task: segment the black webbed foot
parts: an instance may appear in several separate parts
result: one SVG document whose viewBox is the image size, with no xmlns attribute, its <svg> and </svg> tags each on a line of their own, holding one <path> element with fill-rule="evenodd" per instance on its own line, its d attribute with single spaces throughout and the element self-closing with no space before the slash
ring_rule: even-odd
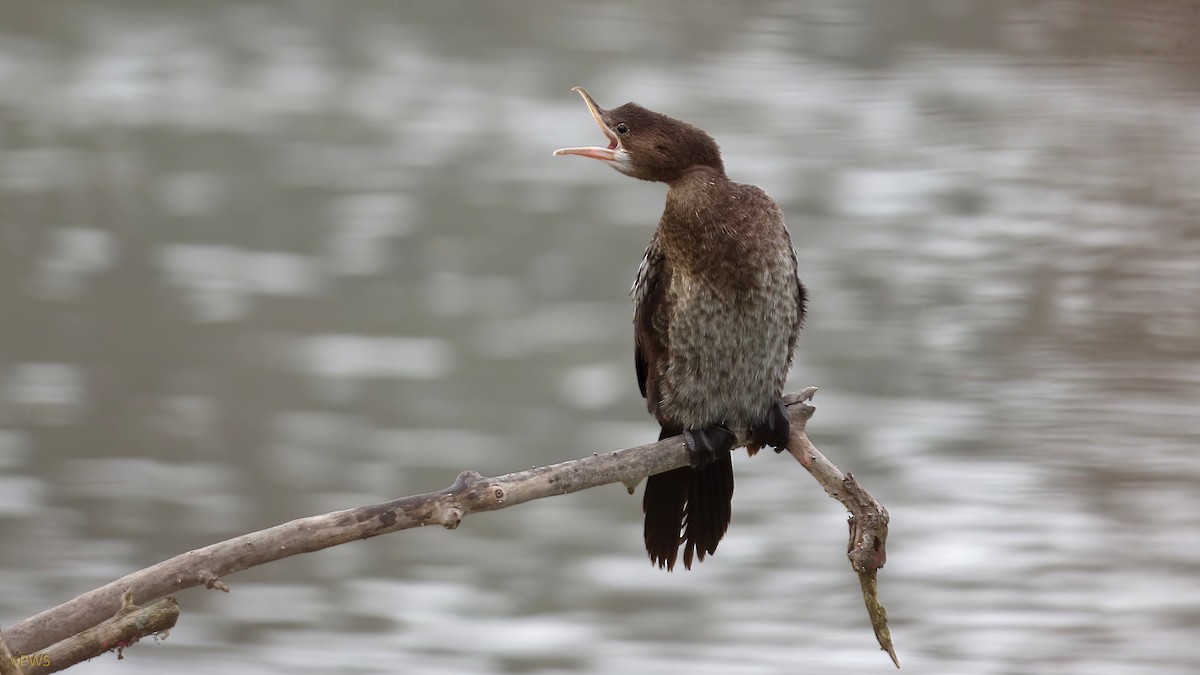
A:
<svg viewBox="0 0 1200 675">
<path fill-rule="evenodd" d="M 690 466 L 694 469 L 701 469 L 708 465 L 716 459 L 720 453 L 727 453 L 732 450 L 736 442 L 736 436 L 729 430 L 719 424 L 699 430 L 685 430 L 683 434 L 690 459 Z"/>
<path fill-rule="evenodd" d="M 768 411 L 766 418 L 762 424 L 752 430 L 751 436 L 755 444 L 759 446 L 769 445 L 773 447 L 778 454 L 787 448 L 790 435 L 790 419 L 782 399 L 777 399 Z"/>
</svg>

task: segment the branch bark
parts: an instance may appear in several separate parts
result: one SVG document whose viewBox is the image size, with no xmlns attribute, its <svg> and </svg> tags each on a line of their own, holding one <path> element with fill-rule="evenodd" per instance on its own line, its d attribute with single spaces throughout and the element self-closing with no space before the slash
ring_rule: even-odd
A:
<svg viewBox="0 0 1200 675">
<path fill-rule="evenodd" d="M 139 607 L 132 602 L 131 593 L 127 591 L 121 598 L 122 605 L 111 618 L 38 652 L 31 660 L 32 665 L 24 669 L 24 675 L 40 675 L 56 672 L 116 649 L 118 659 L 124 658 L 122 650 L 149 635 L 156 635 L 161 639 L 174 626 L 181 611 L 174 596 L 168 596 L 146 607 Z"/>
<path fill-rule="evenodd" d="M 4 639 L 2 632 L 0 632 L 0 675 L 24 675 L 19 665 L 17 660 L 10 651 Z"/>
<path fill-rule="evenodd" d="M 188 552 L 126 576 L 9 627 L 4 634 L 11 648 L 28 655 L 101 623 L 120 610 L 122 593 L 130 591 L 130 602 L 143 603 L 198 585 L 229 592 L 221 577 L 290 556 L 410 528 L 439 524 L 452 530 L 470 513 L 496 510 L 537 499 L 620 482 L 631 491 L 646 476 L 688 465 L 688 455 L 680 436 L 652 443 L 491 478 L 469 470 L 460 474 L 453 485 L 443 490 L 296 520 Z M 806 436 L 805 425 L 815 409 L 808 403 L 817 389 L 813 387 L 786 397 L 792 422 L 792 454 L 851 514 L 850 560 L 861 581 L 868 609 L 880 646 L 895 659 L 882 606 L 878 602 L 875 586 L 876 571 L 886 560 L 887 511 L 853 480 L 821 455 Z"/>
<path fill-rule="evenodd" d="M 878 599 L 877 571 L 886 564 L 886 542 L 890 518 L 886 508 L 865 490 L 850 473 L 845 473 L 830 461 L 812 444 L 805 431 L 807 421 L 815 411 L 815 407 L 807 403 L 816 393 L 816 387 L 812 387 L 785 397 L 792 423 L 789 452 L 824 488 L 828 494 L 842 503 L 851 514 L 849 520 L 850 536 L 848 548 L 848 557 L 859 578 L 864 599 L 876 638 L 882 650 L 886 651 L 896 667 L 900 666 L 890 635 L 886 610 Z"/>
</svg>

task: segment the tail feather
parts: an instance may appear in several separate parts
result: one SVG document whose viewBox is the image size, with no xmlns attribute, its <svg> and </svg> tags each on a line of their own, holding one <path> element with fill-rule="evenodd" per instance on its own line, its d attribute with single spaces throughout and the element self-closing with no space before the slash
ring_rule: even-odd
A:
<svg viewBox="0 0 1200 675">
<path fill-rule="evenodd" d="M 681 540 L 680 531 L 685 512 L 692 469 L 684 467 L 650 476 L 647 481 L 643 502 L 645 516 L 644 531 L 645 544 L 652 563 L 671 572 L 675 564 Z"/>
<path fill-rule="evenodd" d="M 723 455 L 701 470 L 683 467 L 649 477 L 643 499 L 645 516 L 644 539 L 652 563 L 671 572 L 676 562 L 680 545 L 684 545 L 684 567 L 690 569 L 694 560 L 703 561 L 706 555 L 714 553 L 731 520 L 731 503 L 733 491 L 732 457 L 727 453 Z M 677 435 L 681 431 L 664 426 L 660 439 Z"/>
<path fill-rule="evenodd" d="M 689 469 L 691 482 L 686 507 L 683 539 L 685 568 L 690 569 L 694 558 L 702 562 L 708 554 L 714 553 L 731 520 L 731 503 L 733 492 L 733 476 L 731 453 L 723 453 L 716 460 L 701 470 Z"/>
</svg>

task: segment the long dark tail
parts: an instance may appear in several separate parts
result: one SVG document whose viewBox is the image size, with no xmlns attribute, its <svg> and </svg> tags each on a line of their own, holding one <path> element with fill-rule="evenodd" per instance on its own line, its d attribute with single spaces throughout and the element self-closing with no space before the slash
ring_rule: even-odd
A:
<svg viewBox="0 0 1200 675">
<path fill-rule="evenodd" d="M 731 453 L 720 453 L 717 459 L 701 470 L 684 467 L 648 477 L 643 502 L 645 516 L 644 539 L 652 563 L 671 571 L 675 565 L 680 545 L 684 544 L 684 566 L 690 570 L 694 557 L 703 562 L 706 555 L 714 553 L 731 520 L 731 504 L 734 485 Z M 683 433 L 680 428 L 663 427 L 659 440 Z"/>
</svg>

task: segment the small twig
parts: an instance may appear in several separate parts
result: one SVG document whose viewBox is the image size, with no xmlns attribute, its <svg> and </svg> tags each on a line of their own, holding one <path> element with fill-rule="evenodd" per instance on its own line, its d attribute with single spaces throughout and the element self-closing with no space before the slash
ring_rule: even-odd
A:
<svg viewBox="0 0 1200 675">
<path fill-rule="evenodd" d="M 888 531 L 889 515 L 886 509 L 859 484 L 852 474 L 845 473 L 820 453 L 807 436 L 804 427 L 816 408 L 808 403 L 816 392 L 815 386 L 784 398 L 789 406 L 789 415 L 793 424 L 789 452 L 825 489 L 828 494 L 842 503 L 850 511 L 848 557 L 852 567 L 858 575 L 864 599 L 876 638 L 881 648 L 888 653 L 896 667 L 900 667 L 891 639 L 885 609 L 878 599 L 877 572 L 886 562 L 886 542 Z"/>
<path fill-rule="evenodd" d="M 95 626 L 33 654 L 29 666 L 25 668 L 24 675 L 39 675 L 61 671 L 76 664 L 116 649 L 118 659 L 124 658 L 124 649 L 134 644 L 142 637 L 167 631 L 176 624 L 180 611 L 177 601 L 173 596 L 168 596 L 146 607 L 139 607 L 132 602 L 132 593 L 127 591 L 122 597 L 122 604 L 113 617 Z"/>
<path fill-rule="evenodd" d="M 228 594 L 231 589 L 215 574 L 211 570 L 205 569 L 201 569 L 197 575 L 199 580 L 204 584 L 206 588 L 211 589 L 219 590 Z"/>
</svg>

